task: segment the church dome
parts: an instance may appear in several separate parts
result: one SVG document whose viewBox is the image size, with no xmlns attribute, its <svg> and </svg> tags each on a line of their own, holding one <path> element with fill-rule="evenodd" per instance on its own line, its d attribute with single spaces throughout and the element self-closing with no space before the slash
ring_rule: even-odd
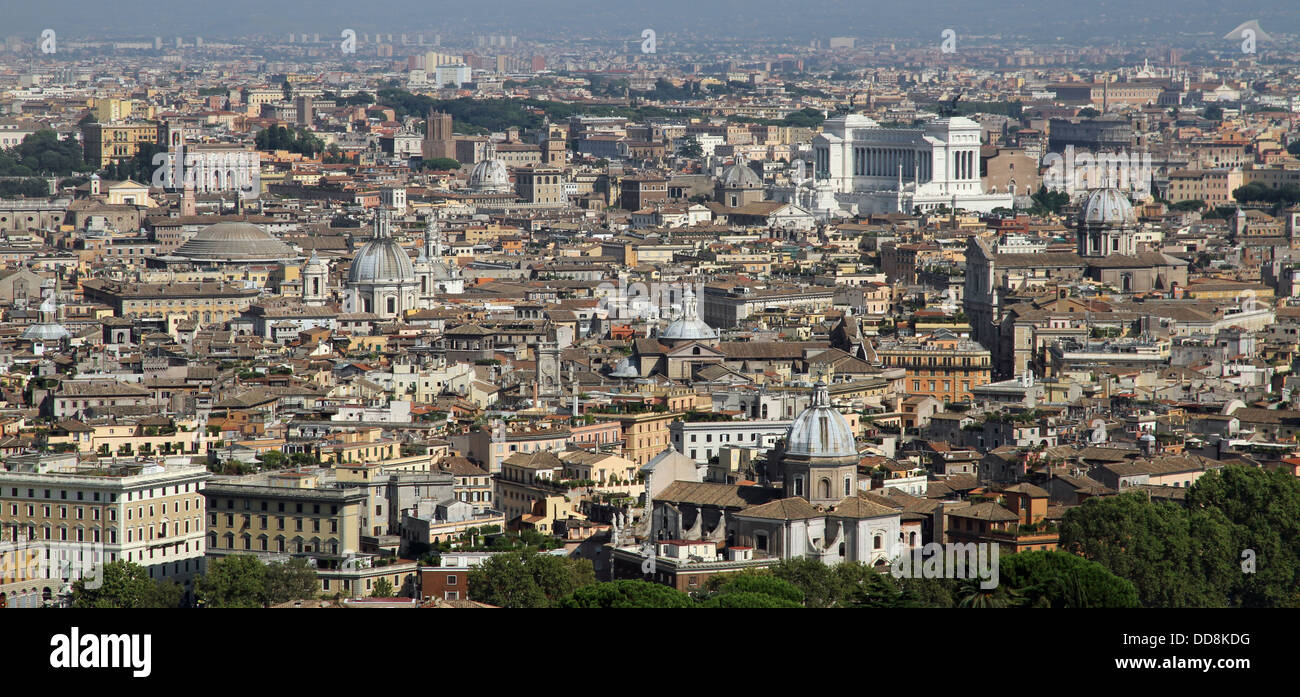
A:
<svg viewBox="0 0 1300 697">
<path fill-rule="evenodd" d="M 754 171 L 746 165 L 740 164 L 734 164 L 725 168 L 720 177 L 720 183 L 725 188 L 762 188 L 762 181 Z"/>
<path fill-rule="evenodd" d="M 688 288 L 683 297 L 684 312 L 682 316 L 670 323 L 658 337 L 661 341 L 667 340 L 675 343 L 690 341 L 706 341 L 719 338 L 717 332 L 705 322 L 699 318 L 696 298 Z"/>
<path fill-rule="evenodd" d="M 347 283 L 374 283 L 411 282 L 416 278 L 412 262 L 403 248 L 391 237 L 376 237 L 368 241 L 357 254 L 350 266 Z"/>
<path fill-rule="evenodd" d="M 1137 220 L 1136 212 L 1126 195 L 1116 188 L 1101 188 L 1091 192 L 1085 201 L 1079 213 L 1079 223 L 1087 225 L 1136 225 Z"/>
<path fill-rule="evenodd" d="M 472 170 L 469 179 L 469 187 L 475 191 L 488 193 L 495 192 L 505 192 L 510 190 L 509 174 L 505 165 L 498 160 L 491 159 L 478 162 Z"/>
<path fill-rule="evenodd" d="M 222 222 L 207 227 L 176 249 L 174 255 L 198 262 L 270 262 L 290 260 L 300 257 L 295 250 L 256 225 L 240 222 Z"/>
<path fill-rule="evenodd" d="M 788 433 L 786 454 L 810 458 L 832 458 L 858 456 L 856 444 L 851 428 L 841 413 L 830 404 L 828 388 L 823 384 L 816 386 L 812 404 L 795 419 Z"/>
<path fill-rule="evenodd" d="M 700 341 L 716 339 L 718 334 L 707 323 L 697 318 L 691 320 L 684 317 L 676 320 L 669 324 L 659 336 L 661 340 L 665 339 L 676 341 Z"/>
</svg>

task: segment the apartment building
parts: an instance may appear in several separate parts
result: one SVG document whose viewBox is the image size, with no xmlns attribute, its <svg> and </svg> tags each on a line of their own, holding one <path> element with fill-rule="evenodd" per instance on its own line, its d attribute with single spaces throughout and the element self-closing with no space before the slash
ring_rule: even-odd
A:
<svg viewBox="0 0 1300 697">
<path fill-rule="evenodd" d="M 117 164 L 133 159 L 143 144 L 162 144 L 162 125 L 152 122 L 88 123 L 82 125 L 82 138 L 85 162 L 99 168 L 103 168 L 111 164 Z"/>
<path fill-rule="evenodd" d="M 38 592 L 47 597 L 58 593 L 66 583 L 59 570 L 122 560 L 142 565 L 153 579 L 174 581 L 188 587 L 195 574 L 202 572 L 205 553 L 204 522 L 205 510 L 204 485 L 211 476 L 206 468 L 171 459 L 145 460 L 102 460 L 81 465 L 75 454 L 51 455 L 15 455 L 6 459 L 7 470 L 0 471 L 0 539 L 8 543 L 23 542 L 40 557 L 36 577 L 12 578 L 0 590 L 9 594 Z"/>
<path fill-rule="evenodd" d="M 238 554 L 273 555 L 307 555 L 328 562 L 341 562 L 347 555 L 359 551 L 363 509 L 370 497 L 364 487 L 341 486 L 320 472 L 290 470 L 239 477 L 219 477 L 208 483 L 203 492 L 207 500 L 206 538 L 208 554 L 215 557 Z"/>
<path fill-rule="evenodd" d="M 911 396 L 929 396 L 943 402 L 960 402 L 972 399 L 971 388 L 990 383 L 991 353 L 976 342 L 961 338 L 944 329 L 933 334 L 900 340 L 882 341 L 877 350 L 877 355 L 885 367 L 905 369 L 904 390 Z"/>
<path fill-rule="evenodd" d="M 727 447 L 740 447 L 767 450 L 774 446 L 775 442 L 786 435 L 793 420 L 728 420 L 724 421 L 677 421 L 669 425 L 670 438 L 674 449 L 701 464 L 705 464 Z"/>
</svg>

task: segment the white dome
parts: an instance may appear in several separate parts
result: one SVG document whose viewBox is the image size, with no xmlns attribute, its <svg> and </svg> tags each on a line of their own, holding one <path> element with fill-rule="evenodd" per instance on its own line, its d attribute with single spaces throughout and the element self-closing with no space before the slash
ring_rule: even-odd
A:
<svg viewBox="0 0 1300 697">
<path fill-rule="evenodd" d="M 471 189 L 477 192 L 491 193 L 498 192 L 506 192 L 510 190 L 509 174 L 505 165 L 498 160 L 491 159 L 478 162 L 472 170 L 468 182 Z"/>
<path fill-rule="evenodd" d="M 666 340 L 677 342 L 712 340 L 718 337 L 718 333 L 705 322 L 699 318 L 697 301 L 693 292 L 688 288 L 683 297 L 684 312 L 682 317 L 670 323 L 658 337 L 661 341 Z"/>
<path fill-rule="evenodd" d="M 348 284 L 363 283 L 412 282 L 415 277 L 413 265 L 408 255 L 392 237 L 378 237 L 370 240 L 357 254 L 350 267 L 347 280 Z"/>
<path fill-rule="evenodd" d="M 688 319 L 684 317 L 673 321 L 659 336 L 660 340 L 664 339 L 677 341 L 708 340 L 717 338 L 717 333 L 704 321 L 697 319 Z"/>
<path fill-rule="evenodd" d="M 791 426 L 787 438 L 787 454 L 812 458 L 828 458 L 857 456 L 856 442 L 849 424 L 840 412 L 831 405 L 827 387 L 819 384 L 815 390 L 812 404 L 798 416 Z"/>
<path fill-rule="evenodd" d="M 1127 196 L 1117 189 L 1113 188 L 1101 188 L 1091 192 L 1082 207 L 1079 214 L 1079 222 L 1088 225 L 1137 225 L 1136 213 Z"/>
</svg>

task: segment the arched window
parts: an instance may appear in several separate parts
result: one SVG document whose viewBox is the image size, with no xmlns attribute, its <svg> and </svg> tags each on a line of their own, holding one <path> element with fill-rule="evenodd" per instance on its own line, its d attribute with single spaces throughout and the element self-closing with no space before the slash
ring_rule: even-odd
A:
<svg viewBox="0 0 1300 697">
<path fill-rule="evenodd" d="M 873 537 L 873 549 L 878 550 L 882 548 L 883 544 L 883 539 L 881 535 L 878 534 Z"/>
<path fill-rule="evenodd" d="M 831 481 L 827 478 L 822 478 L 819 482 L 819 490 L 818 488 L 819 497 L 823 499 L 828 499 L 831 495 Z"/>
</svg>

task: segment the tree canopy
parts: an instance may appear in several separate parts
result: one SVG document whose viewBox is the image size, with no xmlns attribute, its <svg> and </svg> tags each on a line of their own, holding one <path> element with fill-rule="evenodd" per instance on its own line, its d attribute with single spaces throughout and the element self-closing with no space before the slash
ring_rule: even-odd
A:
<svg viewBox="0 0 1300 697">
<path fill-rule="evenodd" d="M 1021 552 L 1001 558 L 999 564 L 1000 582 L 1018 590 L 1028 605 L 1040 607 L 1086 608 L 1139 607 L 1137 590 L 1132 583 L 1113 574 L 1100 564 L 1067 552 L 1038 550 Z"/>
<path fill-rule="evenodd" d="M 266 566 L 253 555 L 235 555 L 214 560 L 208 566 L 207 572 L 196 580 L 196 597 L 202 606 L 215 608 L 262 608 L 266 585 Z"/>
<path fill-rule="evenodd" d="M 557 603 L 558 608 L 612 608 L 616 609 L 643 608 L 684 608 L 695 607 L 694 601 L 686 594 L 664 585 L 637 579 L 629 579 L 596 584 L 580 588 Z"/>
<path fill-rule="evenodd" d="M 1276 499 L 1279 511 L 1300 515 L 1296 502 L 1300 483 L 1291 476 L 1289 483 L 1258 470 L 1229 466 L 1218 472 L 1209 472 L 1189 489 L 1187 506 L 1149 500 L 1143 492 L 1129 492 L 1113 497 L 1089 499 L 1081 506 L 1067 512 L 1061 526 L 1061 546 L 1096 562 L 1135 585 L 1142 605 L 1152 607 L 1218 607 L 1238 605 L 1294 605 L 1297 569 L 1289 560 L 1295 556 L 1277 552 L 1295 537 L 1283 537 L 1295 528 L 1286 525 L 1248 530 L 1253 511 L 1262 516 L 1261 502 Z M 1245 549 L 1254 549 L 1260 556 L 1259 570 L 1265 569 L 1265 549 L 1278 566 L 1266 574 L 1244 573 L 1240 563 Z"/>
<path fill-rule="evenodd" d="M 264 129 L 257 133 L 254 140 L 258 150 L 266 151 L 283 150 L 312 157 L 324 151 L 324 143 L 309 130 L 304 128 L 293 128 L 277 125 Z"/>
<path fill-rule="evenodd" d="M 100 582 L 97 588 L 89 588 L 85 579 L 76 580 L 72 586 L 72 607 L 77 608 L 174 608 L 180 605 L 184 590 L 173 581 L 154 581 L 143 566 L 128 561 L 115 561 L 104 564 L 101 568 Z"/>
<path fill-rule="evenodd" d="M 0 150 L 0 176 L 11 177 L 24 177 L 40 175 L 68 175 L 78 172 L 93 171 L 94 167 L 84 163 L 83 150 L 79 142 L 71 138 L 60 141 L 55 131 L 48 129 L 41 129 L 25 137 L 20 144 L 7 150 Z"/>
<path fill-rule="evenodd" d="M 518 550 L 492 556 L 469 573 L 469 591 L 472 599 L 506 608 L 536 608 L 549 607 L 579 589 L 596 583 L 594 571 L 590 561 L 537 553 L 532 550 Z"/>
<path fill-rule="evenodd" d="M 287 562 L 266 565 L 253 555 L 236 555 L 220 558 L 210 563 L 207 572 L 196 580 L 195 587 L 196 596 L 203 606 L 217 608 L 254 608 L 316 597 L 319 593 L 315 569 L 303 558 L 295 558 Z"/>
</svg>

